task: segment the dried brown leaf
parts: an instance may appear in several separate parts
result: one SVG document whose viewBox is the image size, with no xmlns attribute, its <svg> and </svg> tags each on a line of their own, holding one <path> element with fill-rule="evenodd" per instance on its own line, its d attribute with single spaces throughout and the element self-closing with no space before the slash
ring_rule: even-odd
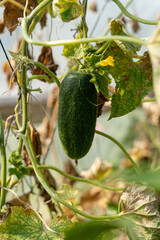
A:
<svg viewBox="0 0 160 240">
<path fill-rule="evenodd" d="M 0 21 L 0 33 L 3 33 L 5 27 L 4 20 L 2 18 Z"/>
<path fill-rule="evenodd" d="M 5 6 L 4 13 L 4 23 L 8 30 L 9 30 L 10 34 L 12 34 L 12 33 L 16 28 L 19 24 L 19 19 L 23 17 L 23 10 L 14 5 L 14 4 L 8 2 L 3 5 Z M 30 0 L 28 6 L 28 10 L 30 10 L 31 11 L 35 5 L 35 0 Z M 25 0 L 17 0 L 17 2 L 21 4 L 23 6 L 25 6 L 26 2 Z"/>
<path fill-rule="evenodd" d="M 98 97 L 98 106 L 97 117 L 99 117 L 102 113 L 102 109 L 105 103 L 109 101 L 108 100 L 101 92 L 99 92 Z"/>
<path fill-rule="evenodd" d="M 132 19 L 130 20 L 131 26 L 131 27 L 135 33 L 140 29 L 139 23 L 136 21 Z"/>
<path fill-rule="evenodd" d="M 11 90 L 14 86 L 14 84 L 17 80 L 16 79 L 17 71 L 14 69 L 16 69 L 17 65 L 15 60 L 12 59 L 14 58 L 9 58 L 10 63 L 14 71 L 15 70 L 15 72 L 13 73 L 11 68 L 7 60 L 3 65 L 3 70 L 6 75 L 8 85 L 10 88 Z M 22 42 L 22 40 L 23 39 L 19 38 L 15 46 L 14 47 L 14 52 L 17 53 L 18 53 Z"/>
<path fill-rule="evenodd" d="M 14 84 L 16 81 L 15 77 L 9 64 L 7 60 L 3 65 L 3 70 L 6 75 L 8 85 L 10 88 L 11 90 L 14 86 Z M 16 62 L 12 59 L 10 57 L 10 62 L 14 70 L 16 67 Z"/>
<path fill-rule="evenodd" d="M 137 185 L 129 186 L 124 190 L 120 199 L 120 209 L 121 213 L 126 214 L 126 227 L 127 233 L 130 239 L 133 240 L 150 239 L 154 240 L 158 240 L 160 235 L 160 221 L 159 206 L 160 200 L 159 196 L 153 188 L 136 184 Z"/>
<path fill-rule="evenodd" d="M 100 158 L 96 158 L 96 159 L 92 165 L 89 170 L 83 171 L 79 174 L 83 177 L 87 179 L 91 179 L 100 180 L 104 178 L 110 173 L 112 169 L 112 165 L 109 163 L 105 161 L 106 162 L 102 162 Z"/>
<path fill-rule="evenodd" d="M 53 58 L 52 51 L 51 47 L 42 47 L 41 52 L 41 53 L 38 58 L 38 62 L 42 63 L 43 64 L 48 68 L 55 74 L 56 74 L 56 70 L 58 69 L 58 65 L 56 64 L 55 63 Z M 42 74 L 46 74 L 48 76 L 42 69 L 36 66 L 33 70 L 32 73 L 34 75 Z M 46 82 L 45 78 L 40 80 Z M 51 79 L 52 81 L 54 80 L 52 79 Z"/>
<path fill-rule="evenodd" d="M 43 29 L 46 25 L 47 19 L 47 15 L 46 17 L 47 13 L 46 11 L 40 21 L 41 28 Z"/>
<path fill-rule="evenodd" d="M 138 141 L 138 140 L 134 142 L 134 146 L 133 147 L 129 152 L 130 155 L 135 162 L 139 162 L 139 164 L 141 163 L 143 164 L 148 162 L 151 161 L 152 147 L 151 143 L 146 139 L 142 140 L 144 141 Z M 126 158 L 122 164 L 122 167 L 128 167 L 132 165 L 130 161 L 127 159 Z"/>
<path fill-rule="evenodd" d="M 84 211 L 90 214 L 94 214 L 93 213 L 97 215 L 98 214 L 104 214 L 106 213 L 107 203 L 107 195 L 105 191 L 96 187 L 95 187 L 88 190 L 83 193 L 80 199 L 80 205 Z M 95 212 L 96 210 L 96 214 Z"/>
<path fill-rule="evenodd" d="M 89 9 L 94 12 L 97 12 L 97 6 L 96 1 L 92 1 L 89 5 Z"/>
<path fill-rule="evenodd" d="M 24 208 L 27 206 L 22 202 L 29 203 L 30 203 L 29 200 L 30 193 L 26 193 L 28 194 L 25 194 L 19 197 L 19 199 L 17 198 L 15 198 L 7 202 L 7 205 L 8 203 L 10 207 L 13 206 L 22 206 Z"/>
<path fill-rule="evenodd" d="M 41 144 L 39 132 L 29 123 L 29 126 L 28 124 L 30 135 L 31 141 L 33 145 L 34 150 L 38 161 L 39 163 L 41 152 Z M 26 149 L 24 145 L 23 154 L 23 158 L 27 166 L 31 165 L 31 161 Z"/>
</svg>

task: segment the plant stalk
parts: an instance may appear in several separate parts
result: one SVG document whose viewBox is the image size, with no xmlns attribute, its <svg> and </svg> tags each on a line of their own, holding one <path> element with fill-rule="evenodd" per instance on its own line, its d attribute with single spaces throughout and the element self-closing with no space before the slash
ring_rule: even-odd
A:
<svg viewBox="0 0 160 240">
<path fill-rule="evenodd" d="M 6 183 L 7 171 L 7 163 L 5 147 L 4 140 L 4 134 L 3 123 L 1 113 L 0 115 L 0 143 L 1 159 L 1 185 L 4 187 L 6 187 Z M 0 209 L 2 209 L 2 208 L 5 203 L 6 194 L 6 190 L 2 188 L 1 190 L 1 194 Z"/>
<path fill-rule="evenodd" d="M 95 220 L 99 220 L 116 219 L 118 218 L 122 215 L 112 215 L 100 216 L 96 216 L 90 215 L 76 208 L 62 199 L 55 195 L 55 194 L 49 185 L 40 169 L 38 168 L 37 161 L 34 156 L 34 155 L 31 150 L 26 137 L 22 134 L 20 133 L 19 132 L 18 137 L 22 138 L 28 153 L 31 160 L 32 165 L 36 175 L 39 181 L 42 185 L 44 188 L 48 193 L 54 200 L 54 201 L 58 202 L 62 204 L 74 212 L 86 218 Z"/>
<path fill-rule="evenodd" d="M 126 150 L 125 149 L 118 141 L 109 135 L 104 133 L 97 130 L 95 130 L 95 134 L 96 133 L 104 137 L 109 139 L 113 142 L 119 147 L 129 160 L 132 164 L 135 170 L 139 175 L 141 172 L 138 166 L 137 165 Z"/>
</svg>

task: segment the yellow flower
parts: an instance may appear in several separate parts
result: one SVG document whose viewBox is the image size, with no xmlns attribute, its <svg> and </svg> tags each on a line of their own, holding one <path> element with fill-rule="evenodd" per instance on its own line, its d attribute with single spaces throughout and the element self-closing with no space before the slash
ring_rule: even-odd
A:
<svg viewBox="0 0 160 240">
<path fill-rule="evenodd" d="M 107 57 L 105 60 L 101 60 L 100 63 L 101 66 L 105 66 L 109 65 L 114 67 L 114 61 L 115 61 L 112 56 Z"/>
</svg>

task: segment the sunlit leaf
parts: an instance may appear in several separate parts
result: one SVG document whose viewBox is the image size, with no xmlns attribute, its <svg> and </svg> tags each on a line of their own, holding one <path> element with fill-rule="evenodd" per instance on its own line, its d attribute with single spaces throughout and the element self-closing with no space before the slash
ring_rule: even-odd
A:
<svg viewBox="0 0 160 240">
<path fill-rule="evenodd" d="M 57 0 L 59 1 L 55 3 L 56 7 L 60 8 L 59 9 L 61 18 L 63 22 L 68 22 L 79 17 L 82 14 L 83 10 L 83 6 L 77 3 L 77 0 Z"/>
<path fill-rule="evenodd" d="M 61 54 L 69 59 L 80 59 L 85 56 L 85 55 L 87 51 L 87 49 L 91 46 L 88 44 L 72 44 L 68 45 L 65 45 L 63 49 L 63 54 Z M 76 38 L 76 39 L 80 39 L 82 37 L 82 33 L 80 33 Z"/>
<path fill-rule="evenodd" d="M 124 24 L 121 20 L 117 19 L 112 19 L 110 22 L 110 29 L 111 35 L 115 35 L 128 36 L 123 30 L 123 26 Z M 129 54 L 131 54 L 135 53 L 135 52 L 140 50 L 141 47 L 142 46 L 137 44 L 124 41 L 123 42 L 118 40 L 115 41 L 117 45 L 125 51 L 129 52 Z"/>
<path fill-rule="evenodd" d="M 47 229 L 44 229 L 42 221 L 34 211 L 30 209 L 23 209 L 22 207 L 18 207 L 14 206 L 16 207 L 11 207 L 11 214 L 5 218 L 5 219 L 0 225 L 0 239 L 3 240 L 26 240 L 26 239 L 30 240 L 34 239 L 35 240 L 61 240 L 62 238 L 63 233 L 64 229 L 71 223 L 66 219 L 65 215 L 56 219 L 52 220 L 50 228 L 55 231 L 57 232 L 55 233 Z"/>
</svg>

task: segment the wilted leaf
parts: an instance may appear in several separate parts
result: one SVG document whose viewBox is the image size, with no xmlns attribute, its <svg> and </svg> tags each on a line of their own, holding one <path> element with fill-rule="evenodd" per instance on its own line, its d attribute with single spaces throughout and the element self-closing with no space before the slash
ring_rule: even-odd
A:
<svg viewBox="0 0 160 240">
<path fill-rule="evenodd" d="M 11 90 L 14 86 L 14 84 L 16 81 L 15 77 L 9 64 L 7 60 L 3 65 L 3 70 L 6 75 L 8 85 L 10 88 Z M 16 67 L 16 62 L 14 60 L 10 59 L 10 63 L 11 63 L 13 69 L 17 68 Z"/>
<path fill-rule="evenodd" d="M 14 206 L 23 206 L 21 207 L 26 208 L 26 204 L 24 203 L 29 203 L 29 199 L 30 193 L 26 193 L 28 194 L 25 194 L 21 196 L 20 195 L 18 200 L 18 198 L 15 198 L 7 202 L 7 205 L 11 206 L 9 207 Z"/>
<path fill-rule="evenodd" d="M 4 23 L 8 30 L 9 30 L 10 34 L 12 34 L 12 33 L 16 28 L 19 24 L 19 19 L 23 17 L 23 10 L 14 5 L 14 4 L 8 2 L 3 5 L 5 6 L 4 13 Z M 35 5 L 35 0 L 30 0 L 28 6 L 28 10 L 32 11 L 32 10 Z M 16 2 L 20 3 L 21 5 L 25 7 L 26 1 L 27 0 L 17 0 Z"/>
<path fill-rule="evenodd" d="M 41 53 L 38 58 L 38 62 L 42 63 L 44 65 L 48 68 L 55 74 L 56 74 L 56 70 L 58 69 L 58 65 L 56 64 L 55 63 L 53 58 L 52 51 L 51 47 L 42 47 L 41 52 Z M 47 73 L 44 72 L 44 70 L 36 66 L 32 71 L 32 74 L 35 75 L 42 74 L 46 74 L 48 77 Z M 46 82 L 46 80 L 44 79 L 39 79 L 42 81 Z M 51 82 L 53 82 L 53 78 L 52 80 L 50 77 L 49 75 L 50 81 Z"/>
<path fill-rule="evenodd" d="M 34 211 L 30 209 L 24 209 L 21 207 L 11 207 L 11 214 L 7 217 L 5 219 L 1 224 L 0 227 L 0 239 L 3 240 L 11 240 L 9 239 L 16 240 L 24 240 L 28 239 L 33 240 L 31 239 L 37 240 L 35 239 L 47 240 L 45 239 L 51 240 L 56 239 L 54 240 L 59 240 L 63 239 L 61 238 L 56 234 L 48 230 L 44 230 L 42 221 L 40 219 Z M 62 225 L 64 224 L 65 226 L 66 222 L 67 221 L 61 221 L 58 227 L 58 229 L 55 225 L 56 230 L 54 230 L 54 225 L 50 224 L 52 229 L 60 234 L 64 234 L 59 231 L 63 231 Z"/>
<path fill-rule="evenodd" d="M 137 33 L 140 28 L 139 23 L 136 21 L 132 19 L 130 21 L 132 30 L 136 33 L 136 31 Z"/>
<path fill-rule="evenodd" d="M 61 198 L 62 199 L 66 200 L 67 201 L 74 201 L 78 193 L 78 190 L 73 187 L 71 187 L 71 186 L 67 184 L 63 184 L 61 189 L 56 191 L 57 196 Z"/>
<path fill-rule="evenodd" d="M 0 33 L 3 33 L 5 27 L 4 20 L 1 19 L 0 22 Z"/>
<path fill-rule="evenodd" d="M 102 109 L 105 103 L 109 101 L 100 91 L 98 94 L 98 104 L 97 117 L 99 117 L 102 113 Z"/>
<path fill-rule="evenodd" d="M 97 180 L 101 180 L 106 177 L 110 173 L 112 169 L 112 165 L 110 163 L 106 162 L 102 162 L 100 158 L 96 158 L 96 159 L 92 165 L 89 170 L 85 170 L 81 172 L 81 176 L 87 179 Z"/>
<path fill-rule="evenodd" d="M 28 125 L 30 134 L 30 138 L 33 145 L 34 150 L 38 161 L 40 160 L 41 152 L 41 144 L 39 132 L 34 128 L 34 126 L 29 123 Z M 22 155 L 24 161 L 25 161 L 26 166 L 31 165 L 31 161 L 28 154 L 26 149 L 24 145 L 23 153 L 23 157 Z"/>
<path fill-rule="evenodd" d="M 40 24 L 42 29 L 46 26 L 47 18 L 47 11 L 46 11 L 40 21 Z"/>
<path fill-rule="evenodd" d="M 93 0 L 89 5 L 89 9 L 94 12 L 97 12 L 97 5 L 96 1 Z"/>
<path fill-rule="evenodd" d="M 107 193 L 103 190 L 97 187 L 94 187 L 88 190 L 84 191 L 80 199 L 80 206 L 82 207 L 83 211 L 87 212 L 88 214 L 101 215 L 106 213 L 107 205 Z"/>
<path fill-rule="evenodd" d="M 77 1 L 78 0 L 57 0 L 59 1 L 55 3 L 56 7 L 60 8 L 59 9 L 61 18 L 63 22 L 68 22 L 79 17 L 83 12 L 83 6 L 78 4 Z"/>
<path fill-rule="evenodd" d="M 124 214 L 126 221 L 126 225 L 127 233 L 130 239 L 131 240 L 143 240 L 141 239 L 150 240 L 158 240 L 160 236 L 160 217 L 158 207 L 159 209 L 159 204 L 160 200 L 158 195 L 153 188 L 144 186 L 136 185 L 132 186 L 128 186 L 124 191 L 120 199 L 120 209 L 123 214 L 124 212 Z"/>
</svg>

